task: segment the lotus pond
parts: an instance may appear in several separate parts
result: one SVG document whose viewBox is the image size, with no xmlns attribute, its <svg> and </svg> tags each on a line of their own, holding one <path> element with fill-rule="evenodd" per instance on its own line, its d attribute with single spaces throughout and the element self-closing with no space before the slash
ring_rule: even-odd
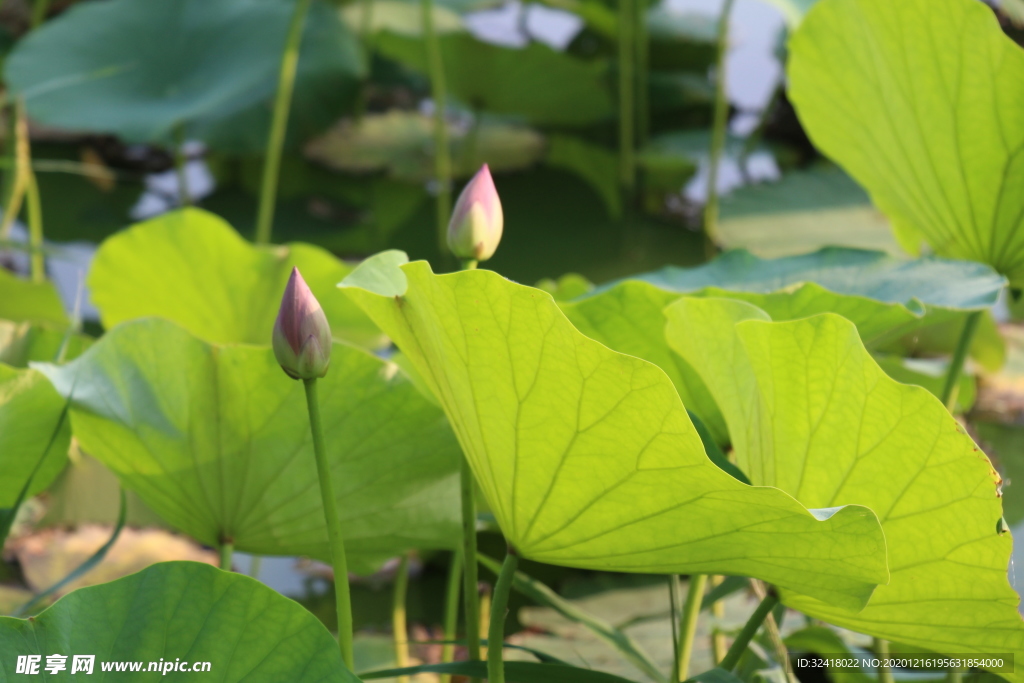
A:
<svg viewBox="0 0 1024 683">
<path fill-rule="evenodd" d="M 702 14 L 682 0 L 38 0 L 0 5 L 0 173 L 0 681 L 57 680 L 469 683 L 855 683 L 1024 681 L 1024 630 L 1014 534 L 1024 523 L 1024 193 L 1024 2 L 1010 0 L 723 0 Z M 735 57 L 756 24 L 776 47 L 751 77 Z M 737 78 L 764 94 L 755 106 L 735 93 Z"/>
</svg>

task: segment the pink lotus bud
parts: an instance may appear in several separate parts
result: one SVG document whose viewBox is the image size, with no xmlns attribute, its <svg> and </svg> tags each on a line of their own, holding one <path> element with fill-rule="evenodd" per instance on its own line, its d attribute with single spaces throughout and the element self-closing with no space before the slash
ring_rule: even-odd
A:
<svg viewBox="0 0 1024 683">
<path fill-rule="evenodd" d="M 331 332 L 325 315 L 319 303 L 305 282 L 297 268 L 293 269 L 287 285 L 273 330 L 272 343 L 275 356 L 284 371 L 294 379 L 313 379 L 325 376 L 329 366 L 332 342 Z"/>
<path fill-rule="evenodd" d="M 503 215 L 501 203 L 488 167 L 485 163 L 464 188 L 455 205 L 449 226 L 447 238 L 449 248 L 459 259 L 482 261 L 489 259 L 495 252 L 500 242 L 503 229 Z"/>
</svg>

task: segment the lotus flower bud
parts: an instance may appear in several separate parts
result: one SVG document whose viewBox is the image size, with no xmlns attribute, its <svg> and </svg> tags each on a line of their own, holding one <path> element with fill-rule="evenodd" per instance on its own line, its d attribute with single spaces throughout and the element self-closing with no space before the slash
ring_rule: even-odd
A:
<svg viewBox="0 0 1024 683">
<path fill-rule="evenodd" d="M 503 229 L 503 215 L 501 203 L 488 167 L 485 163 L 464 188 L 455 205 L 449 226 L 447 238 L 449 248 L 456 257 L 465 260 L 485 261 L 493 255 L 500 242 Z"/>
<path fill-rule="evenodd" d="M 305 282 L 297 268 L 293 268 L 283 296 L 278 315 L 273 329 L 272 344 L 276 359 L 286 373 L 294 379 L 313 379 L 325 376 L 329 366 L 332 342 L 331 332 L 325 315 L 319 303 Z"/>
</svg>

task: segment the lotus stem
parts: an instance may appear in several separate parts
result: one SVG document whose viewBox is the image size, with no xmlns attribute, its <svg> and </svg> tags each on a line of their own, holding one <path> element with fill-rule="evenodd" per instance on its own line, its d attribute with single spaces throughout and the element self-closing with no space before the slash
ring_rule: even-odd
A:
<svg viewBox="0 0 1024 683">
<path fill-rule="evenodd" d="M 187 159 L 184 148 L 185 142 L 184 124 L 179 124 L 175 130 L 175 140 L 174 155 L 175 169 L 178 183 L 179 203 L 183 206 L 190 206 L 192 202 L 191 194 L 189 190 L 187 178 Z"/>
<path fill-rule="evenodd" d="M 280 64 L 277 92 L 275 98 L 270 131 L 267 140 L 256 227 L 255 240 L 257 244 L 269 244 L 271 239 L 280 167 L 300 52 L 303 29 L 311 0 L 297 0 L 291 19 Z"/>
<path fill-rule="evenodd" d="M 354 667 L 353 640 L 353 628 L 350 590 L 348 580 L 347 561 L 343 537 L 334 494 L 330 468 L 328 464 L 319 407 L 316 379 L 303 379 L 304 384 L 318 474 L 334 573 L 339 644 L 343 661 L 350 670 Z"/>
<path fill-rule="evenodd" d="M 42 207 L 37 180 L 28 161 L 26 165 L 27 184 L 26 189 L 26 199 L 29 229 L 29 242 L 33 250 L 30 259 L 30 266 L 31 280 L 36 283 L 41 283 L 46 281 L 45 257 L 43 249 L 44 237 L 42 211 Z"/>
<path fill-rule="evenodd" d="M 956 391 L 971 344 L 982 316 L 982 310 L 970 312 L 966 319 L 948 369 L 941 396 L 942 402 L 950 412 L 955 412 Z"/>
<path fill-rule="evenodd" d="M 452 556 L 448 576 L 443 626 L 445 643 L 442 648 L 441 663 L 448 663 L 454 661 L 455 649 L 455 640 L 457 636 L 459 601 L 462 573 L 462 556 L 460 551 L 455 551 Z M 440 683 L 451 683 L 452 674 L 441 674 Z"/>
<path fill-rule="evenodd" d="M 446 79 L 440 43 L 433 22 L 433 0 L 422 0 L 422 22 L 425 40 L 432 98 L 434 102 L 434 142 L 435 172 L 437 187 L 436 217 L 438 245 L 442 255 L 446 253 L 447 245 L 446 234 L 451 212 L 452 201 L 451 196 L 452 167 L 445 114 L 447 96 Z M 475 561 L 470 562 L 467 555 L 466 567 L 475 567 Z"/>
<path fill-rule="evenodd" d="M 510 544 L 494 589 L 491 606 L 490 623 L 488 634 L 488 683 L 505 683 L 503 660 L 504 624 L 507 616 L 509 597 L 513 581 L 518 564 L 518 554 Z"/>
<path fill-rule="evenodd" d="M 220 569 L 227 571 L 232 571 L 233 554 L 234 550 L 234 543 L 230 540 L 223 540 L 220 546 L 219 563 Z"/>
<path fill-rule="evenodd" d="M 403 555 L 400 559 L 396 573 L 393 591 L 392 620 L 395 657 L 395 668 L 406 668 L 409 664 L 409 653 L 408 634 L 406 614 L 406 603 L 408 590 L 409 572 L 409 555 Z M 397 676 L 398 683 L 410 683 L 410 676 Z"/>
<path fill-rule="evenodd" d="M 619 141 L 620 183 L 627 192 L 631 192 L 635 183 L 635 109 L 636 105 L 635 88 L 635 63 L 636 59 L 635 34 L 636 13 L 635 4 L 638 0 L 619 0 L 618 64 L 619 76 L 618 92 L 619 108 Z"/>
<path fill-rule="evenodd" d="M 672 677 L 677 679 L 677 673 L 679 669 L 679 635 L 678 630 L 680 618 L 680 606 L 679 602 L 680 586 L 680 577 L 676 574 L 670 574 L 668 578 L 669 591 L 670 623 L 673 652 L 673 660 Z"/>
<path fill-rule="evenodd" d="M 467 656 L 470 661 L 480 661 L 480 634 L 478 582 L 476 524 L 476 507 L 474 495 L 474 483 L 473 474 L 465 457 L 463 455 L 460 472 L 463 543 L 462 553 L 464 561 L 463 585 L 466 628 Z"/>
<path fill-rule="evenodd" d="M 882 661 L 878 669 L 878 675 L 879 683 L 894 683 L 892 671 L 885 661 L 889 655 L 889 644 L 887 640 L 881 639 L 877 637 L 873 639 L 873 648 L 877 657 Z"/>
<path fill-rule="evenodd" d="M 248 575 L 252 578 L 258 580 L 261 568 L 262 560 L 262 555 L 253 555 L 251 559 Z"/>
<path fill-rule="evenodd" d="M 720 160 L 725 145 L 728 102 L 726 90 L 727 78 L 727 59 L 729 35 L 729 21 L 734 0 L 725 0 L 717 28 L 717 56 L 715 78 L 715 89 L 711 146 L 708 165 L 707 194 L 704 216 L 705 233 L 712 251 L 717 246 L 720 240 L 718 225 L 719 202 L 717 185 Z"/>
<path fill-rule="evenodd" d="M 720 664 L 721 668 L 731 671 L 735 668 L 748 645 L 764 621 L 780 600 L 774 591 L 770 591 L 766 597 L 761 601 L 736 638 Z"/>
<path fill-rule="evenodd" d="M 647 13 L 648 5 L 647 0 L 635 0 L 636 6 L 635 48 L 636 52 L 636 89 L 637 147 L 643 149 L 648 142 L 650 127 L 649 75 L 650 51 L 650 39 L 647 21 Z"/>
<path fill-rule="evenodd" d="M 718 628 L 713 628 L 711 639 L 712 651 L 714 663 L 717 665 L 722 661 L 728 649 L 726 637 Z M 715 601 L 711 607 L 712 615 L 717 619 L 724 617 L 725 613 L 724 605 L 722 601 Z M 724 577 L 720 575 L 713 575 L 710 580 L 712 587 L 716 587 L 723 582 Z"/>
<path fill-rule="evenodd" d="M 681 617 L 679 632 L 678 656 L 676 664 L 675 681 L 685 681 L 688 677 L 697 628 L 697 624 L 708 578 L 705 574 L 695 574 L 690 577 L 686 602 Z"/>
<path fill-rule="evenodd" d="M 50 0 L 35 0 L 33 5 L 30 23 L 31 28 L 35 28 L 42 24 L 46 17 L 50 4 Z"/>
</svg>

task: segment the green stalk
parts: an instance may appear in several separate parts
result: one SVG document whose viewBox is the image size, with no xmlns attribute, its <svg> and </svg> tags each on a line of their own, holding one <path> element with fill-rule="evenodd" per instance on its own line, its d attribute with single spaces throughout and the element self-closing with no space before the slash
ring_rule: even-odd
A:
<svg viewBox="0 0 1024 683">
<path fill-rule="evenodd" d="M 234 546 L 232 541 L 226 540 L 221 542 L 220 551 L 220 569 L 227 571 L 232 571 L 232 565 Z"/>
<path fill-rule="evenodd" d="M 717 627 L 712 632 L 711 638 L 713 661 L 717 666 L 724 657 L 727 651 L 727 643 L 725 634 L 721 632 Z M 717 620 L 725 616 L 725 611 L 723 602 L 719 600 L 714 602 L 711 607 L 712 614 Z M 719 586 L 723 582 L 724 577 L 720 575 L 716 575 L 711 578 L 712 588 Z"/>
<path fill-rule="evenodd" d="M 719 210 L 717 184 L 720 159 L 725 144 L 728 103 L 726 92 L 727 74 L 727 59 L 729 35 L 729 20 L 734 0 L 725 0 L 717 30 L 717 44 L 718 50 L 716 66 L 716 77 L 712 136 L 708 169 L 707 201 L 705 207 L 704 219 L 705 233 L 713 249 L 719 242 L 718 225 L 718 216 Z"/>
<path fill-rule="evenodd" d="M 36 283 L 41 283 L 46 281 L 45 258 L 43 248 L 44 237 L 41 201 L 36 176 L 29 166 L 27 171 L 26 201 L 29 229 L 29 240 L 32 251 L 30 259 L 31 269 L 31 280 Z"/>
<path fill-rule="evenodd" d="M 33 7 L 30 24 L 31 28 L 36 28 L 44 21 L 50 5 L 50 0 L 35 0 Z"/>
<path fill-rule="evenodd" d="M 619 123 L 620 183 L 627 192 L 632 191 L 635 183 L 635 161 L 634 157 L 635 147 L 635 62 L 636 58 L 635 33 L 636 10 L 634 4 L 635 0 L 619 0 L 618 66 L 619 74 Z"/>
<path fill-rule="evenodd" d="M 408 634 L 406 614 L 406 603 L 408 590 L 409 572 L 409 555 L 402 555 L 397 569 L 393 591 L 392 620 L 395 657 L 395 668 L 406 668 L 409 664 L 409 655 Z M 398 683 L 410 683 L 410 676 L 399 676 L 397 679 Z"/>
<path fill-rule="evenodd" d="M 637 7 L 635 34 L 636 62 L 636 106 L 637 128 L 637 147 L 643 149 L 648 141 L 650 128 L 649 76 L 650 48 L 649 32 L 647 22 L 647 0 L 635 0 Z"/>
<path fill-rule="evenodd" d="M 676 679 L 676 673 L 679 669 L 679 637 L 678 632 L 680 608 L 679 600 L 680 586 L 680 577 L 676 574 L 668 575 L 669 583 L 670 622 L 673 651 L 673 660 L 672 676 Z"/>
<path fill-rule="evenodd" d="M 179 201 L 182 206 L 191 206 L 192 200 L 187 181 L 187 171 L 186 167 L 187 161 L 184 151 L 185 139 L 184 128 L 184 124 L 179 124 L 175 130 L 175 141 L 174 156 L 175 168 L 179 189 Z"/>
<path fill-rule="evenodd" d="M 949 366 L 941 396 L 942 403 L 953 413 L 955 408 L 955 390 L 958 386 L 966 358 L 982 315 L 982 311 L 972 311 L 967 317 Z"/>
<path fill-rule="evenodd" d="M 513 581 L 518 564 L 518 556 L 514 548 L 509 544 L 506 557 L 494 588 L 492 602 L 488 635 L 488 653 L 487 666 L 489 683 L 505 683 L 503 659 L 504 626 L 508 610 L 509 597 Z"/>
<path fill-rule="evenodd" d="M 459 600 L 462 571 L 462 554 L 457 550 L 452 556 L 448 576 L 443 626 L 445 643 L 442 648 L 441 663 L 448 663 L 454 661 L 455 647 L 455 640 L 457 636 Z M 441 674 L 440 683 L 451 683 L 452 674 Z"/>
<path fill-rule="evenodd" d="M 685 681 L 688 677 L 695 638 L 697 629 L 697 625 L 708 577 L 703 574 L 690 575 L 688 592 L 686 602 L 681 618 L 679 634 L 678 657 L 676 664 L 675 681 Z"/>
<path fill-rule="evenodd" d="M 351 670 L 354 666 L 353 645 L 353 628 L 350 590 L 348 580 L 347 560 L 329 465 L 327 459 L 318 399 L 316 379 L 304 379 L 304 384 L 314 449 L 331 553 L 332 564 L 334 572 L 339 643 L 343 661 Z"/>
<path fill-rule="evenodd" d="M 873 643 L 875 653 L 879 659 L 883 660 L 882 664 L 878 667 L 878 675 L 879 683 L 895 683 L 891 669 L 886 665 L 884 661 L 889 655 L 889 645 L 888 641 L 875 637 Z"/>
<path fill-rule="evenodd" d="M 278 82 L 270 130 L 267 141 L 256 227 L 255 240 L 257 244 L 266 244 L 271 241 L 273 220 L 281 160 L 300 53 L 302 33 L 306 15 L 312 0 L 297 0 L 291 19 L 285 44 L 281 59 Z"/>
<path fill-rule="evenodd" d="M 255 555 L 251 557 L 250 566 L 248 574 L 251 578 L 258 580 L 262 562 L 262 555 Z"/>
<path fill-rule="evenodd" d="M 465 457 L 463 455 L 460 472 L 460 480 L 463 534 L 463 544 L 462 553 L 464 560 L 463 584 L 468 660 L 473 661 L 480 661 L 480 638 L 479 605 L 476 526 L 476 506 L 474 496 L 474 481 L 473 474 Z"/>
<path fill-rule="evenodd" d="M 467 655 L 469 661 L 479 661 L 481 657 L 480 634 L 480 611 L 478 562 L 477 555 L 475 484 L 474 476 L 465 455 L 462 456 L 460 472 L 460 488 L 463 535 L 462 557 L 464 565 L 463 584 L 466 629 Z M 472 259 L 462 261 L 462 270 L 473 270 L 477 268 L 478 262 Z M 479 679 L 470 679 L 470 683 L 478 683 Z M 428 4 L 430 0 L 423 0 Z"/>
<path fill-rule="evenodd" d="M 434 140 L 435 172 L 437 187 L 436 212 L 438 245 L 442 255 L 447 253 L 447 241 L 446 234 L 452 206 L 451 190 L 452 169 L 445 112 L 447 99 L 446 80 L 440 42 L 435 30 L 433 20 L 433 0 L 422 0 L 422 19 L 431 88 L 431 96 L 434 102 Z M 466 567 L 475 572 L 476 563 L 467 556 Z"/>
<path fill-rule="evenodd" d="M 778 597 L 774 592 L 770 592 L 760 603 L 736 638 L 720 664 L 720 668 L 731 671 L 735 668 L 748 645 L 760 627 L 762 623 L 779 601 Z"/>
</svg>

